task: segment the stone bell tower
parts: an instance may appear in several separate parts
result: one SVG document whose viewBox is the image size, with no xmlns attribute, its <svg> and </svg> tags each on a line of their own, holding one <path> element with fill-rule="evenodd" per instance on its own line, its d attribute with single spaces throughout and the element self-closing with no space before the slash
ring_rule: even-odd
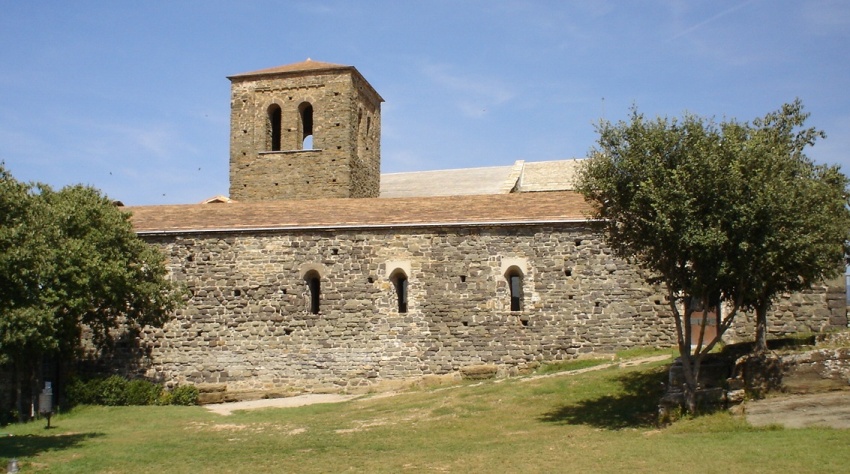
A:
<svg viewBox="0 0 850 474">
<path fill-rule="evenodd" d="M 299 199 L 378 197 L 380 190 L 380 112 L 382 98 L 354 67 L 308 60 L 303 62 L 231 76 L 230 189 L 230 198 L 240 201 Z"/>
</svg>

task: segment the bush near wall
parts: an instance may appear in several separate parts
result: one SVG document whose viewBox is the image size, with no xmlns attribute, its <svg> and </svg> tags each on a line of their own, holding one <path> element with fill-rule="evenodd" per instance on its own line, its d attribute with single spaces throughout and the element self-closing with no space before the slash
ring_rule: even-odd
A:
<svg viewBox="0 0 850 474">
<path fill-rule="evenodd" d="M 198 390 L 193 386 L 179 386 L 169 392 L 160 385 L 149 381 L 140 379 L 128 380 L 120 376 L 115 375 L 105 378 L 99 378 L 85 379 L 75 378 L 67 386 L 67 397 L 70 405 L 98 405 L 115 406 L 138 405 L 196 405 L 198 398 Z"/>
</svg>

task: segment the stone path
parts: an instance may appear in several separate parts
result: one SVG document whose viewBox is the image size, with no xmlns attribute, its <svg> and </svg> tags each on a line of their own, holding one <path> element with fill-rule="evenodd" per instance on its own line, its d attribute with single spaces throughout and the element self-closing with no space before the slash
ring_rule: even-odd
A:
<svg viewBox="0 0 850 474">
<path fill-rule="evenodd" d="M 306 394 L 297 396 L 281 398 L 214 404 L 210 404 L 203 406 L 208 410 L 221 415 L 231 415 L 234 411 L 245 410 L 251 410 L 265 408 L 289 408 L 315 404 L 328 403 L 337 403 L 352 400 L 360 395 L 318 394 Z"/>
<path fill-rule="evenodd" d="M 846 429 L 850 429 L 850 390 L 828 392 L 779 396 L 745 403 L 744 411 L 747 421 L 754 426 L 765 426 L 773 424 L 781 425 L 787 428 L 800 428 L 818 426 Z"/>
</svg>

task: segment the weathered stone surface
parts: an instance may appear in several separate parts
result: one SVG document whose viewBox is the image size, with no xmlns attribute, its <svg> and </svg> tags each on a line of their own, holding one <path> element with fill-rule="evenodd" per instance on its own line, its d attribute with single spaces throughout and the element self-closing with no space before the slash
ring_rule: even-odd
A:
<svg viewBox="0 0 850 474">
<path fill-rule="evenodd" d="M 230 198 L 240 201 L 252 201 L 276 199 L 303 199 L 355 197 L 378 197 L 380 190 L 380 106 L 382 99 L 353 67 L 329 65 L 326 69 L 288 70 L 284 72 L 231 77 Z M 308 104 L 312 110 L 312 149 L 303 149 L 305 129 L 300 110 Z M 269 115 L 272 106 L 280 109 L 280 148 L 274 147 Z"/>
<path fill-rule="evenodd" d="M 257 233 L 215 233 L 149 236 L 144 238 L 166 251 L 173 278 L 184 283 L 191 293 L 186 305 L 164 329 L 144 329 L 141 341 L 146 357 L 139 374 L 174 384 L 226 384 L 228 392 L 327 392 L 352 391 L 393 381 L 454 374 L 465 367 L 486 365 L 499 367 L 500 375 L 525 373 L 543 361 L 569 359 L 595 352 L 609 352 L 637 346 L 674 346 L 675 333 L 669 309 L 658 289 L 647 285 L 640 270 L 615 259 L 596 234 L 581 223 L 552 225 L 492 226 L 461 228 L 356 229 L 341 231 L 308 230 Z M 795 305 L 792 320 L 808 324 L 811 330 L 823 328 L 826 322 L 814 316 L 822 301 L 817 298 Z M 521 311 L 511 311 L 510 290 L 505 267 L 521 267 Z M 399 312 L 398 295 L 391 276 L 401 269 L 408 275 L 408 312 Z M 319 272 L 321 288 L 319 313 L 312 314 L 310 292 L 305 278 L 307 271 Z"/>
</svg>

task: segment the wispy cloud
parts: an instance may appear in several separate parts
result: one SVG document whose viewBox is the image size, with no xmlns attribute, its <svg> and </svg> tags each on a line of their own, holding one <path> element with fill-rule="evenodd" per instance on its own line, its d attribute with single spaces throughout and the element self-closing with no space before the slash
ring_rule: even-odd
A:
<svg viewBox="0 0 850 474">
<path fill-rule="evenodd" d="M 512 99 L 515 95 L 513 91 L 499 80 L 495 78 L 480 77 L 456 74 L 451 71 L 448 65 L 428 65 L 423 67 L 424 74 L 439 87 L 462 96 L 457 102 L 457 107 L 466 115 L 472 117 L 481 117 L 491 108 L 498 106 Z"/>
<path fill-rule="evenodd" d="M 748 0 L 724 10 L 704 20 L 690 26 L 672 36 L 670 40 L 675 40 L 692 33 L 704 27 L 709 24 L 729 15 L 743 8 L 749 4 L 754 2 L 756 0 Z"/>
</svg>

